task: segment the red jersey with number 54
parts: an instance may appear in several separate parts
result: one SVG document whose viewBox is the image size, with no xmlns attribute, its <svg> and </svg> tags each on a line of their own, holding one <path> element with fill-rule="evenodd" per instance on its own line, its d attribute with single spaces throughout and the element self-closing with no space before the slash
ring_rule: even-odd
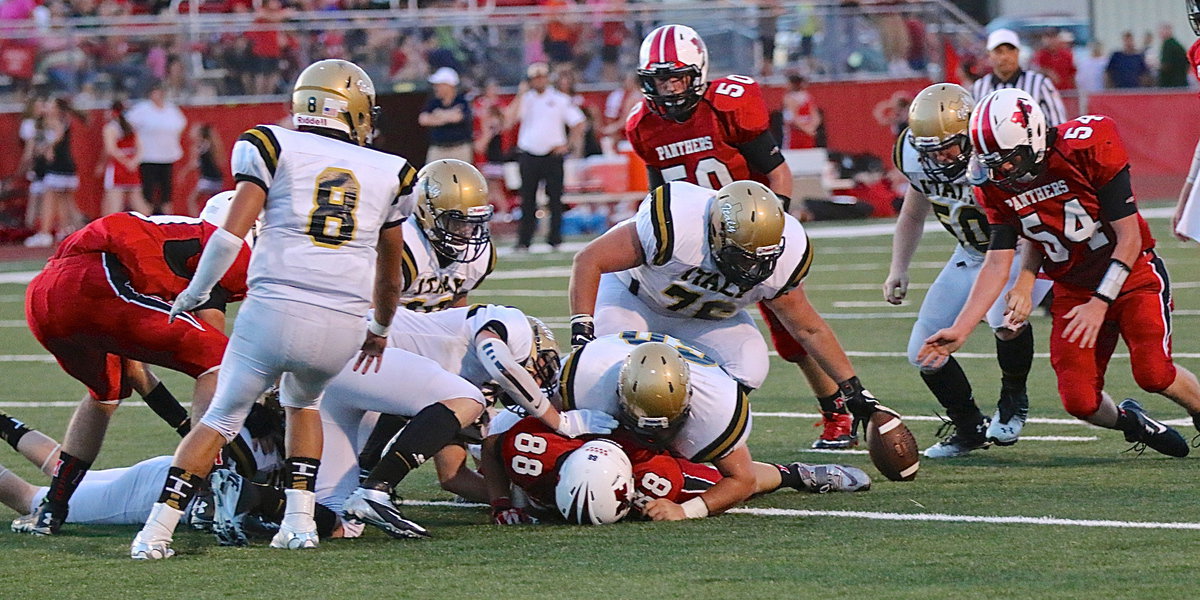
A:
<svg viewBox="0 0 1200 600">
<path fill-rule="evenodd" d="M 619 431 L 610 435 L 568 438 L 550 429 L 536 418 L 525 417 L 503 434 L 500 450 L 506 473 L 512 482 L 526 492 L 530 498 L 544 508 L 555 507 L 555 489 L 558 479 L 558 468 L 567 455 L 592 439 L 603 437 L 619 444 L 629 457 L 632 464 L 636 490 L 635 505 L 640 508 L 651 499 L 666 498 L 677 503 L 681 503 L 700 494 L 722 478 L 718 470 L 709 465 L 703 465 L 677 458 L 664 451 L 657 451 L 641 445 L 629 435 Z"/>
<path fill-rule="evenodd" d="M 710 82 L 698 106 L 687 121 L 680 123 L 665 118 L 655 113 L 644 100 L 631 111 L 626 123 L 626 135 L 637 155 L 649 166 L 661 172 L 664 181 L 685 181 L 708 188 L 717 189 L 734 181 L 751 179 L 766 184 L 766 174 L 753 172 L 738 147 L 756 138 L 769 129 L 769 114 L 759 86 L 752 78 L 739 75 L 730 76 Z"/>
<path fill-rule="evenodd" d="M 1129 166 L 1128 156 L 1111 118 L 1097 115 L 1086 115 L 1056 126 L 1052 146 L 1046 151 L 1046 169 L 1022 193 L 1014 195 L 989 182 L 979 186 L 981 203 L 991 224 L 1010 224 L 1038 247 L 1044 257 L 1043 270 L 1052 280 L 1090 289 L 1098 285 L 1108 267 L 1116 238 L 1108 218 L 1102 212 L 1097 192 Z M 1155 247 L 1155 240 L 1139 212 L 1136 216 L 1141 232 L 1142 252 Z"/>
</svg>

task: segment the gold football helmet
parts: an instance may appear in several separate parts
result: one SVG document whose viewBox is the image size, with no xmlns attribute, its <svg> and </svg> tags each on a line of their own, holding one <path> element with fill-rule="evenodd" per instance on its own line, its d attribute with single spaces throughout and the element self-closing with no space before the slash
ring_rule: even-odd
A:
<svg viewBox="0 0 1200 600">
<path fill-rule="evenodd" d="M 299 127 L 318 127 L 332 129 L 348 134 L 354 143 L 364 147 L 370 141 L 378 108 L 375 104 L 375 88 L 370 78 L 360 67 L 349 61 L 338 59 L 327 59 L 313 63 L 302 71 L 296 81 L 292 97 L 293 123 Z"/>
<path fill-rule="evenodd" d="M 930 179 L 943 183 L 952 183 L 961 177 L 968 167 L 972 151 L 968 131 L 970 116 L 974 106 L 974 101 L 969 92 L 961 86 L 948 83 L 938 83 L 925 88 L 914 99 L 909 108 L 909 139 L 918 152 L 922 169 Z"/>
<path fill-rule="evenodd" d="M 526 367 L 548 397 L 553 396 L 558 386 L 559 380 L 559 372 L 561 364 L 558 345 L 552 332 L 542 321 L 534 317 L 526 316 L 532 330 L 533 338 L 530 357 L 525 362 Z"/>
<path fill-rule="evenodd" d="M 432 162 L 420 170 L 415 188 L 417 195 L 416 218 L 435 250 L 447 259 L 465 263 L 476 260 L 487 251 L 490 240 L 489 222 L 494 208 L 489 204 L 487 183 L 478 170 L 470 164 L 454 159 L 443 159 Z"/>
<path fill-rule="evenodd" d="M 761 283 L 773 273 L 777 261 L 784 251 L 783 233 L 785 221 L 782 202 L 770 189 L 758 182 L 745 180 L 731 183 L 718 190 L 709 208 L 709 246 L 719 270 L 727 279 L 745 289 Z"/>
<path fill-rule="evenodd" d="M 634 433 L 660 444 L 670 440 L 685 420 L 689 411 L 691 394 L 690 371 L 688 364 L 673 346 L 661 342 L 644 342 L 636 346 L 625 360 L 619 372 L 619 421 Z"/>
</svg>

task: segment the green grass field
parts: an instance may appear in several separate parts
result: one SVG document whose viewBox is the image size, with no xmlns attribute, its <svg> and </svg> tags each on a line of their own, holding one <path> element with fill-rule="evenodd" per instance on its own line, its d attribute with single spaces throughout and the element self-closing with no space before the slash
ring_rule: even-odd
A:
<svg viewBox="0 0 1200 600">
<path fill-rule="evenodd" d="M 181 529 L 176 539 L 177 558 L 148 564 L 128 560 L 128 546 L 136 527 L 68 527 L 60 537 L 41 539 L 0 532 L 0 598 L 635 598 L 1149 598 L 1190 597 L 1195 565 L 1189 550 L 1200 538 L 1193 494 L 1200 479 L 1190 460 L 1121 452 L 1128 446 L 1118 433 L 1069 422 L 1029 424 L 1022 443 L 943 462 L 925 461 L 914 483 L 884 481 L 863 454 L 828 455 L 805 452 L 819 430 L 812 427 L 815 404 L 794 368 L 775 358 L 766 386 L 752 396 L 755 419 L 750 448 L 759 461 L 847 462 L 864 468 L 877 479 L 869 493 L 817 496 L 783 492 L 751 501 L 748 507 L 849 513 L 732 514 L 703 520 L 668 524 L 631 523 L 595 528 L 553 526 L 492 527 L 483 509 L 413 505 L 406 514 L 433 530 L 433 540 L 399 542 L 370 530 L 362 540 L 327 540 L 316 552 L 292 553 L 268 549 L 263 541 L 249 548 L 219 548 L 210 536 Z M 885 306 L 879 290 L 890 259 L 890 236 L 815 239 L 816 265 L 806 285 L 815 306 L 828 317 L 870 390 L 906 416 L 932 416 L 937 404 L 902 355 L 920 299 L 952 248 L 947 234 L 929 232 L 910 275 L 916 287 L 904 307 Z M 22 284 L 0 284 L 0 408 L 55 436 L 61 436 L 72 409 L 43 403 L 78 401 L 83 389 L 51 363 L 23 357 L 45 353 L 23 326 Z M 568 254 L 502 257 L 497 273 L 473 299 L 515 305 L 547 320 L 565 335 L 567 278 L 556 274 L 571 263 Z M 1168 238 L 1165 218 L 1151 220 L 1176 290 L 1175 350 L 1180 364 L 1196 370 L 1200 352 L 1200 251 Z M 178 438 L 138 402 L 130 402 L 115 418 L 97 468 L 125 466 L 144 458 L 172 452 Z M 1186 414 L 1165 399 L 1138 391 L 1130 375 L 1127 357 L 1112 361 L 1107 384 L 1114 397 L 1137 396 L 1155 416 L 1179 420 Z M 1032 417 L 1070 419 L 1060 406 L 1048 360 L 1040 354 L 1031 377 Z M 897 520 L 898 516 L 931 514 L 1115 521 L 1105 526 Z M 994 359 L 987 356 L 962 359 L 986 413 L 1000 387 Z M 427 467 L 407 479 L 401 490 L 408 500 L 449 500 Z M 0 447 L 0 464 L 41 485 L 46 479 L 7 447 Z M 922 449 L 934 442 L 935 422 L 909 420 Z M 964 352 L 991 355 L 995 346 L 982 326 Z M 188 378 L 168 373 L 164 379 L 180 399 L 190 394 Z M 1039 353 L 1045 353 L 1049 319 L 1034 318 Z M 5 264 L 4 271 L 30 270 L 37 264 Z M 1158 528 L 1132 528 L 1127 522 L 1161 522 Z M 17 516 L 0 507 L 2 520 Z"/>
</svg>

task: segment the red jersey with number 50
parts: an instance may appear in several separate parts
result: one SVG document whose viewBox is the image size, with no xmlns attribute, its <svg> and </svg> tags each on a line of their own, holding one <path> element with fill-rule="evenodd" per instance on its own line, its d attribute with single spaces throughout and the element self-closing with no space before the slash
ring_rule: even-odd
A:
<svg viewBox="0 0 1200 600">
<path fill-rule="evenodd" d="M 626 135 L 638 156 L 649 166 L 658 170 L 666 182 L 681 180 L 715 190 L 734 181 L 751 179 L 767 184 L 766 174 L 754 173 L 737 147 L 755 139 L 769 129 L 769 114 L 758 84 L 751 78 L 739 75 L 730 76 L 710 82 L 698 106 L 687 121 L 680 123 L 665 118 L 653 112 L 644 100 L 631 111 L 626 123 Z"/>
<path fill-rule="evenodd" d="M 1103 213 L 1097 195 L 1098 191 L 1129 165 L 1128 157 L 1111 118 L 1095 115 L 1086 115 L 1056 126 L 1053 145 L 1046 151 L 1046 169 L 1021 194 L 1013 195 L 988 182 L 979 187 L 982 205 L 991 224 L 1009 224 L 1034 243 L 1044 256 L 1043 270 L 1052 280 L 1090 289 L 1098 285 L 1108 267 L 1116 238 L 1108 218 Z M 1138 213 L 1143 252 L 1155 247 L 1155 241 L 1143 217 Z"/>
<path fill-rule="evenodd" d="M 146 216 L 134 211 L 109 215 L 94 221 L 65 239 L 53 258 L 61 258 L 90 253 L 105 253 L 115 256 L 129 273 L 130 281 L 138 292 L 171 301 L 187 286 L 194 273 L 204 246 L 216 230 L 216 226 L 197 218 L 178 216 Z M 244 243 L 237 259 L 218 283 L 224 302 L 240 301 L 247 293 L 246 275 L 250 254 L 249 247 Z"/>
<path fill-rule="evenodd" d="M 500 450 L 506 473 L 512 482 L 526 492 L 530 498 L 544 508 L 555 507 L 555 489 L 558 479 L 558 468 L 567 455 L 590 440 L 602 437 L 620 444 L 632 462 L 636 489 L 635 505 L 641 508 L 649 499 L 666 498 L 677 503 L 681 503 L 701 493 L 721 478 L 719 471 L 708 465 L 702 465 L 674 457 L 664 451 L 657 451 L 638 444 L 634 438 L 621 431 L 604 436 L 565 437 L 549 428 L 536 418 L 526 417 L 504 433 Z"/>
</svg>

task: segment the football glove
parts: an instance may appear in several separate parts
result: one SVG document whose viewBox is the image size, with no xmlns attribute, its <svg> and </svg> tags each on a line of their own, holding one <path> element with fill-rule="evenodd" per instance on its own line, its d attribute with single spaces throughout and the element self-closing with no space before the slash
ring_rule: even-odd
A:
<svg viewBox="0 0 1200 600">
<path fill-rule="evenodd" d="M 593 316 L 588 314 L 578 314 L 571 317 L 571 344 L 573 348 L 580 347 L 595 339 L 595 329 Z"/>
<path fill-rule="evenodd" d="M 492 510 L 492 523 L 498 525 L 507 525 L 536 524 L 540 521 L 527 513 L 522 508 L 513 506 L 510 498 L 500 498 L 491 502 Z"/>
<path fill-rule="evenodd" d="M 195 292 L 189 284 L 176 298 L 172 304 L 169 313 L 169 322 L 173 322 L 180 314 L 190 311 L 202 305 L 208 301 L 210 296 L 209 291 L 201 292 Z"/>
<path fill-rule="evenodd" d="M 608 414 L 600 411 L 588 409 L 578 409 L 559 413 L 560 421 L 557 433 L 572 438 L 584 435 L 608 434 L 618 426 L 618 421 Z"/>
<path fill-rule="evenodd" d="M 886 412 L 896 417 L 901 418 L 897 412 L 881 404 L 861 383 L 857 375 L 840 383 L 839 386 L 845 406 L 854 417 L 854 422 L 852 428 L 853 433 L 857 435 L 860 425 L 864 422 L 868 421 L 875 412 Z"/>
</svg>

